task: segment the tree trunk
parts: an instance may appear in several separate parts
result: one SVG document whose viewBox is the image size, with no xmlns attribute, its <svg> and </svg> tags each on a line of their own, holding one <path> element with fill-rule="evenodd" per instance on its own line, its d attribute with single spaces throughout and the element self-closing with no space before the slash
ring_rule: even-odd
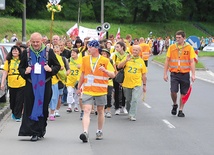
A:
<svg viewBox="0 0 214 155">
<path fill-rule="evenodd" d="M 133 19 L 133 23 L 136 23 L 138 10 L 138 7 L 135 7 L 134 12 Z"/>
</svg>

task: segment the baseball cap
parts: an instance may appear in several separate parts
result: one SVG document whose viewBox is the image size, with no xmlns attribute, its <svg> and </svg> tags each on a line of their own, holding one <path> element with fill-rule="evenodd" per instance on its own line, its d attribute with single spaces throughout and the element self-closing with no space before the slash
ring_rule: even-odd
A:
<svg viewBox="0 0 214 155">
<path fill-rule="evenodd" d="M 92 47 L 99 48 L 100 46 L 99 42 L 97 40 L 93 40 L 89 42 L 88 46 Z"/>
</svg>

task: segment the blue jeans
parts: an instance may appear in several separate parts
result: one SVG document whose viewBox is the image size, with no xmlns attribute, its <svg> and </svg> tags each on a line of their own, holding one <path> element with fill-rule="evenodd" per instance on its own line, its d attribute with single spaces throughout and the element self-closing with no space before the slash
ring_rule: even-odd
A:
<svg viewBox="0 0 214 155">
<path fill-rule="evenodd" d="M 62 104 L 63 103 L 67 102 L 67 87 L 65 86 L 63 90 L 62 102 L 61 100 Z"/>
<path fill-rule="evenodd" d="M 53 85 L 52 86 L 52 96 L 49 106 L 51 110 L 55 110 L 57 106 L 59 96 L 58 83 L 57 83 Z"/>
</svg>

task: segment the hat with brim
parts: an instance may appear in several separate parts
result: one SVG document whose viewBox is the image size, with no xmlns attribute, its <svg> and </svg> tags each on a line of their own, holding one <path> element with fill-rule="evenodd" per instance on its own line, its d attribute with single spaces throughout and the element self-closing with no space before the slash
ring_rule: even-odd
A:
<svg viewBox="0 0 214 155">
<path fill-rule="evenodd" d="M 112 46 L 112 41 L 111 40 L 107 40 L 106 44 L 107 43 L 110 43 Z"/>
<path fill-rule="evenodd" d="M 110 57 L 110 53 L 109 50 L 104 48 L 103 50 L 102 48 L 102 52 L 106 52 Z"/>
</svg>

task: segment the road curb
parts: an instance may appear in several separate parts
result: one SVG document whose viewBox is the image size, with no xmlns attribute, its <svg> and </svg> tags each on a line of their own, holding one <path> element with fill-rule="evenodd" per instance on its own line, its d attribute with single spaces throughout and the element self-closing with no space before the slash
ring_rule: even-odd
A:
<svg viewBox="0 0 214 155">
<path fill-rule="evenodd" d="M 4 117 L 10 110 L 10 105 L 8 103 L 7 105 L 3 107 L 0 111 L 0 122 Z"/>
</svg>

